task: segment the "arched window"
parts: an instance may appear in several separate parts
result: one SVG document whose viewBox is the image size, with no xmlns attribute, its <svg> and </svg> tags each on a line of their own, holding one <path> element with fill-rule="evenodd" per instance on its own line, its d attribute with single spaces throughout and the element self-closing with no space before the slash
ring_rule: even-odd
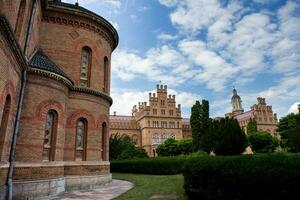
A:
<svg viewBox="0 0 300 200">
<path fill-rule="evenodd" d="M 54 161 L 55 159 L 55 144 L 56 140 L 57 124 L 57 112 L 53 110 L 50 110 L 47 114 L 45 124 L 44 138 L 43 151 L 43 160 L 46 161 Z"/>
<path fill-rule="evenodd" d="M 4 106 L 2 116 L 0 127 L 0 160 L 2 159 L 1 157 L 4 145 L 5 139 L 7 128 L 8 121 L 11 107 L 11 99 L 10 95 L 7 95 L 6 97 Z"/>
<path fill-rule="evenodd" d="M 26 17 L 24 16 L 26 5 L 26 0 L 21 0 L 18 12 L 17 21 L 15 27 L 15 33 L 18 39 L 20 36 L 22 31 L 24 19 Z"/>
<path fill-rule="evenodd" d="M 132 137 L 132 141 L 136 146 L 138 143 L 138 136 L 137 135 L 133 135 Z"/>
<path fill-rule="evenodd" d="M 80 160 L 78 161 L 85 160 L 86 160 L 86 146 L 87 128 L 87 120 L 83 119 L 85 118 L 81 118 L 77 121 L 76 134 L 76 145 L 75 160 Z"/>
<path fill-rule="evenodd" d="M 152 136 L 152 144 L 159 144 L 160 142 L 160 137 L 158 133 L 154 133 Z"/>
<path fill-rule="evenodd" d="M 108 90 L 107 91 L 108 87 L 107 89 L 108 85 L 108 75 L 109 77 L 108 70 L 108 63 L 109 65 L 108 59 L 106 56 L 104 59 L 104 72 L 103 87 L 103 92 L 107 92 Z"/>
<path fill-rule="evenodd" d="M 106 123 L 103 123 L 102 126 L 102 141 L 101 145 L 102 144 L 101 148 L 102 152 L 101 157 L 102 155 L 102 160 L 104 161 L 108 160 L 107 155 L 107 127 Z"/>
<path fill-rule="evenodd" d="M 90 70 L 91 66 L 91 49 L 88 47 L 83 47 L 82 50 L 81 66 L 80 71 L 80 86 L 89 87 Z"/>
</svg>

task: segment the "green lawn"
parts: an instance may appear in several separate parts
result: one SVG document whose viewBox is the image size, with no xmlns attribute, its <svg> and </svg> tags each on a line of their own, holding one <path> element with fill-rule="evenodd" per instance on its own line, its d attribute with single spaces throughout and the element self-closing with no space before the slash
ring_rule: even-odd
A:
<svg viewBox="0 0 300 200">
<path fill-rule="evenodd" d="M 114 199 L 117 200 L 146 200 L 150 199 L 157 200 L 165 200 L 172 199 L 185 200 L 187 199 L 184 193 L 183 184 L 184 180 L 182 175 L 155 175 L 133 174 L 117 173 L 112 173 L 114 179 L 126 180 L 131 182 L 135 185 L 132 189 L 120 196 Z"/>
</svg>

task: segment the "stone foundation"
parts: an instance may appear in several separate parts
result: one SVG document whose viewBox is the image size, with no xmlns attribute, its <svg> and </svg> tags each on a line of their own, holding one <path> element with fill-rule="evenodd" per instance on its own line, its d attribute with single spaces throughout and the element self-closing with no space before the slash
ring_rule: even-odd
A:
<svg viewBox="0 0 300 200">
<path fill-rule="evenodd" d="M 14 181 L 13 194 L 13 199 L 22 199 L 26 200 L 29 199 L 33 199 L 37 197 L 54 196 L 62 194 L 65 192 L 65 179 L 66 178 L 62 177 L 61 178 L 49 179 L 42 180 L 22 181 Z"/>
<path fill-rule="evenodd" d="M 78 190 L 82 190 L 95 189 L 99 188 L 111 182 L 112 178 L 111 174 L 106 174 L 108 175 L 87 176 L 67 176 L 65 177 L 65 181 L 66 191 Z"/>
</svg>

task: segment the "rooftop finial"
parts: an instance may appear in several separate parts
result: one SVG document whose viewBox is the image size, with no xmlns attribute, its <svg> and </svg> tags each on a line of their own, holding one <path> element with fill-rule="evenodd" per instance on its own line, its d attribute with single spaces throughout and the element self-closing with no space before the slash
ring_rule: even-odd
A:
<svg viewBox="0 0 300 200">
<path fill-rule="evenodd" d="M 79 0 L 77 0 L 75 4 L 77 6 L 79 6 Z"/>
</svg>

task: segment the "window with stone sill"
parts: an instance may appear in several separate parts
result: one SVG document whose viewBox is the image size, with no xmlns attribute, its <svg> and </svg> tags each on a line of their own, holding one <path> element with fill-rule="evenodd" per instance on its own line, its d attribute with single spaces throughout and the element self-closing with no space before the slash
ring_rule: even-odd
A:
<svg viewBox="0 0 300 200">
<path fill-rule="evenodd" d="M 55 148 L 55 144 L 57 128 L 57 112 L 53 110 L 51 110 L 47 113 L 46 117 L 45 128 L 44 136 L 43 151 L 43 161 L 54 161 Z"/>
<path fill-rule="evenodd" d="M 82 50 L 81 64 L 80 71 L 80 86 L 89 87 L 89 78 L 90 74 L 91 56 L 91 49 L 88 47 L 83 47 Z"/>
<path fill-rule="evenodd" d="M 85 151 L 86 143 L 85 145 L 86 140 L 87 126 L 87 120 L 86 120 L 82 118 L 77 121 L 76 134 L 76 147 L 75 160 L 79 161 L 84 160 L 85 160 Z"/>
</svg>

